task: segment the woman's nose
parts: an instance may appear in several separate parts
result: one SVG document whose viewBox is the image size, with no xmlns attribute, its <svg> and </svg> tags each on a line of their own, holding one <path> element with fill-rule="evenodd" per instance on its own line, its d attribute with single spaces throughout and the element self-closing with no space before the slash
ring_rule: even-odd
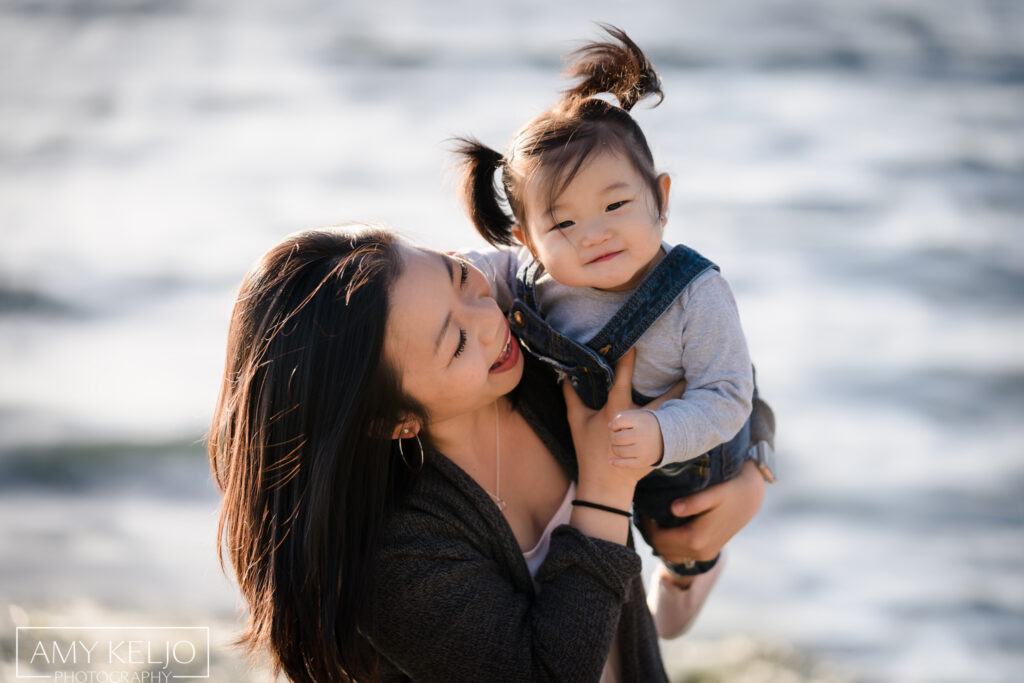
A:
<svg viewBox="0 0 1024 683">
<path fill-rule="evenodd" d="M 478 320 L 480 339 L 482 343 L 487 344 L 492 343 L 499 334 L 503 334 L 506 325 L 504 316 L 493 297 L 487 296 L 476 300 L 474 312 Z"/>
</svg>

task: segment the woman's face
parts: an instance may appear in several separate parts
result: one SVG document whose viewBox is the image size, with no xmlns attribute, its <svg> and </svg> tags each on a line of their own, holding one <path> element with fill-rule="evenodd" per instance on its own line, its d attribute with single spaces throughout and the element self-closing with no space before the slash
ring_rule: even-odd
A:
<svg viewBox="0 0 1024 683">
<path fill-rule="evenodd" d="M 481 272 L 464 260 L 431 250 L 402 245 L 398 246 L 403 272 L 392 286 L 384 353 L 400 374 L 403 391 L 425 408 L 431 426 L 464 415 L 489 404 L 512 390 L 522 377 L 523 365 L 520 348 L 495 300 L 491 296 L 489 284 Z"/>
</svg>

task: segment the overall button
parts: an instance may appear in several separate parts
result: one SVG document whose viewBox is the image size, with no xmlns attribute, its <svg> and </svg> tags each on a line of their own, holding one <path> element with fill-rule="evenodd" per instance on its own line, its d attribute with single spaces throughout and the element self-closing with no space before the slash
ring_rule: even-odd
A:
<svg viewBox="0 0 1024 683">
<path fill-rule="evenodd" d="M 521 311 L 515 311 L 513 314 L 513 320 L 516 325 L 520 327 L 524 325 L 524 318 Z"/>
</svg>

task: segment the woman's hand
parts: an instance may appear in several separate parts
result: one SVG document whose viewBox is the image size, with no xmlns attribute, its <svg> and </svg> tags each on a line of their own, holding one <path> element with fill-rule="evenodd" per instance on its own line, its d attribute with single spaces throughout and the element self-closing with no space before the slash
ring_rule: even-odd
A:
<svg viewBox="0 0 1024 683">
<path fill-rule="evenodd" d="M 616 467 L 612 462 L 615 458 L 611 440 L 610 423 L 619 411 L 632 409 L 631 382 L 635 352 L 630 350 L 615 366 L 616 379 L 609 391 L 607 403 L 599 410 L 593 410 L 585 406 L 567 381 L 562 383 L 567 409 L 567 417 L 572 433 L 578 465 L 577 500 L 608 507 L 604 510 L 586 506 L 574 506 L 570 523 L 586 535 L 625 545 L 629 538 L 629 514 L 636 484 L 651 468 Z"/>
<path fill-rule="evenodd" d="M 631 409 L 618 411 L 609 424 L 613 452 L 616 457 L 613 463 L 619 466 L 643 468 L 647 472 L 662 461 L 664 444 L 660 424 L 653 411 L 667 400 L 680 398 L 685 391 L 686 380 L 682 379 L 667 391 L 651 401 L 643 408 L 637 407 L 630 398 Z"/>
<path fill-rule="evenodd" d="M 613 445 L 613 434 L 620 432 L 612 424 L 624 412 L 638 409 L 632 400 L 631 383 L 635 359 L 635 350 L 630 349 L 615 365 L 615 381 L 610 389 L 606 403 L 600 410 L 592 410 L 585 405 L 568 383 L 561 383 L 567 409 L 567 418 L 571 429 L 578 465 L 577 499 L 606 506 L 627 512 L 631 509 L 636 482 L 652 470 L 650 466 L 623 466 L 616 452 L 618 444 Z M 570 523 L 588 535 L 619 543 L 626 543 L 629 536 L 628 516 L 586 507 L 574 507 Z M 654 409 L 665 400 L 681 396 L 686 382 L 681 382 L 649 405 Z"/>
<path fill-rule="evenodd" d="M 613 443 L 611 425 L 621 412 L 636 409 L 631 393 L 631 382 L 635 360 L 635 351 L 631 349 L 615 364 L 615 380 L 609 391 L 605 405 L 600 410 L 593 410 L 585 405 L 568 382 L 561 382 L 579 468 L 579 488 L 594 489 L 594 495 L 603 496 L 607 494 L 621 498 L 619 507 L 629 508 L 636 482 L 651 471 L 651 467 L 617 467 L 613 461 L 618 460 Z M 612 505 L 599 500 L 592 500 L 605 504 Z"/>
<path fill-rule="evenodd" d="M 738 475 L 734 478 L 672 502 L 672 513 L 678 517 L 697 516 L 689 522 L 677 527 L 661 528 L 652 520 L 646 517 L 641 519 L 646 536 L 654 548 L 666 561 L 680 564 L 686 560 L 708 561 L 714 558 L 727 542 L 755 516 L 763 500 L 765 483 L 763 476 L 753 462 L 746 462 Z"/>
</svg>

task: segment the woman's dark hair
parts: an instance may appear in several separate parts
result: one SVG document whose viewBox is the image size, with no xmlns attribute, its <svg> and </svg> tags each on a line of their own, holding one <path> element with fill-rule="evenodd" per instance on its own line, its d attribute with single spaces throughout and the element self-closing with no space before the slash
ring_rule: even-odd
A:
<svg viewBox="0 0 1024 683">
<path fill-rule="evenodd" d="M 252 652 L 265 648 L 272 652 L 275 675 L 283 670 L 294 681 L 374 680 L 379 661 L 363 635 L 371 630 L 374 553 L 391 505 L 409 486 L 412 476 L 393 448 L 390 430 L 407 415 L 423 415 L 422 409 L 402 394 L 399 374 L 385 361 L 384 346 L 390 287 L 401 272 L 397 237 L 385 230 L 363 226 L 359 229 L 320 229 L 289 236 L 263 256 L 245 277 L 231 316 L 225 372 L 207 446 L 213 474 L 224 496 L 218 531 L 222 569 L 226 550 L 250 610 L 246 632 L 237 640 Z"/>
<path fill-rule="evenodd" d="M 590 43 L 570 54 L 574 59 L 566 71 L 569 76 L 582 79 L 576 86 L 566 91 L 556 105 L 527 124 L 514 139 L 504 156 L 472 138 L 457 138 L 455 151 L 462 161 L 462 197 L 477 231 L 492 245 L 515 245 L 511 227 L 517 222 L 526 233 L 524 187 L 535 173 L 542 170 L 551 182 L 548 200 L 549 206 L 569 184 L 592 153 L 598 150 L 623 152 L 648 184 L 659 205 L 661 197 L 652 155 L 645 137 L 629 112 L 638 101 L 652 95 L 662 99 L 660 80 L 651 63 L 636 44 L 620 29 L 607 25 L 601 25 L 614 41 Z M 619 106 L 595 97 L 602 94 L 613 95 Z M 495 177 L 499 169 L 501 186 L 497 185 Z"/>
</svg>

